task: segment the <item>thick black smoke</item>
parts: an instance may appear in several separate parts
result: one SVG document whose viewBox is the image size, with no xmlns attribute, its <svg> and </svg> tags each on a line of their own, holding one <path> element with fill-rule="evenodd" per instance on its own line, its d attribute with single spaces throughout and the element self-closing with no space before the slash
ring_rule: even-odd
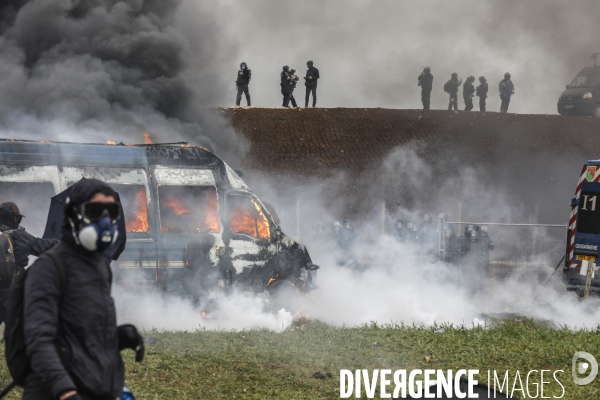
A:
<svg viewBox="0 0 600 400">
<path fill-rule="evenodd" d="M 179 0 L 39 0 L 23 1 L 13 0 L 2 4 L 0 11 L 0 119 L 3 136 L 85 141 L 119 140 L 142 142 L 142 132 L 148 131 L 155 141 L 174 141 L 187 140 L 207 147 L 235 164 L 245 149 L 233 131 L 206 109 L 206 97 L 214 93 L 218 78 L 209 53 L 219 51 L 221 43 L 213 38 L 226 36 L 209 34 L 219 29 L 211 20 L 219 10 L 214 4 L 210 10 L 196 6 L 193 21 L 182 18 L 178 12 Z"/>
</svg>

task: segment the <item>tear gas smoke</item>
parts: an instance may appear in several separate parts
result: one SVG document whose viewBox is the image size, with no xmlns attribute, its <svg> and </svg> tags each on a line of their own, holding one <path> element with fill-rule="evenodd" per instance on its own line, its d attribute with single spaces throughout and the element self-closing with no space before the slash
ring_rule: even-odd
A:
<svg viewBox="0 0 600 400">
<path fill-rule="evenodd" d="M 245 144 L 225 122 L 206 109 L 207 99 L 211 99 L 222 77 L 215 73 L 216 53 L 234 49 L 221 43 L 228 36 L 208 34 L 220 28 L 215 18 L 223 10 L 220 5 L 186 4 L 187 15 L 180 13 L 178 0 L 144 1 L 124 1 L 92 0 L 75 2 L 58 0 L 44 1 L 15 1 L 0 5 L 0 90 L 3 94 L 0 104 L 0 136 L 21 138 L 72 141 L 112 141 L 141 142 L 141 132 L 149 132 L 155 141 L 190 141 L 219 153 L 221 157 L 236 165 L 245 151 Z"/>
<path fill-rule="evenodd" d="M 398 218 L 419 223 L 424 213 L 428 213 L 434 218 L 449 205 L 465 203 L 464 216 L 479 220 L 523 221 L 527 215 L 522 205 L 503 194 L 506 188 L 488 179 L 484 172 L 466 168 L 438 188 L 432 189 L 429 182 L 435 171 L 417 156 L 414 145 L 397 149 L 382 164 L 382 175 L 396 173 L 396 180 L 385 176 L 385 183 L 395 189 L 404 188 L 417 200 L 389 208 L 385 216 L 387 235 L 381 235 L 381 221 L 378 208 L 368 215 L 355 215 L 354 223 L 358 236 L 350 252 L 341 250 L 330 236 L 316 236 L 312 230 L 313 223 L 322 222 L 328 227 L 333 220 L 342 221 L 351 211 L 342 199 L 337 202 L 330 200 L 347 184 L 348 176 L 336 175 L 326 179 L 301 183 L 283 178 L 278 180 L 250 174 L 248 182 L 262 199 L 272 203 L 281 218 L 283 231 L 307 245 L 314 263 L 321 266 L 316 279 L 318 288 L 305 297 L 300 295 L 290 286 L 285 286 L 281 294 L 273 297 L 256 297 L 237 292 L 230 296 L 213 294 L 204 305 L 194 307 L 191 301 L 176 299 L 163 300 L 153 291 L 131 295 L 122 288 L 115 288 L 121 318 L 148 327 L 163 329 L 241 329 L 257 327 L 280 330 L 290 325 L 293 313 L 300 311 L 316 319 L 336 325 L 352 326 L 372 322 L 434 325 L 448 323 L 471 326 L 476 319 L 485 320 L 487 314 L 505 314 L 517 319 L 521 316 L 547 320 L 555 324 L 566 324 L 572 327 L 592 327 L 600 323 L 600 311 L 595 300 L 582 305 L 573 293 L 565 293 L 558 271 L 546 286 L 542 284 L 551 274 L 563 250 L 562 231 L 538 231 L 537 243 L 549 242 L 547 249 L 531 255 L 531 231 L 521 232 L 514 229 L 489 227 L 490 236 L 497 246 L 491 254 L 492 260 L 526 261 L 532 264 L 526 268 L 513 268 L 508 277 L 492 275 L 492 279 L 480 285 L 471 285 L 463 269 L 449 263 L 442 263 L 426 253 L 435 249 L 435 243 L 399 243 L 392 234 L 393 222 Z M 360 194 L 365 203 L 377 205 L 382 191 L 375 182 Z M 214 306 L 209 319 L 199 316 L 206 303 Z M 300 199 L 300 237 L 297 237 L 296 199 Z M 471 202 L 475 190 L 483 194 Z M 463 227 L 454 229 L 457 235 L 461 235 Z M 128 310 L 138 310 L 127 315 Z"/>
</svg>

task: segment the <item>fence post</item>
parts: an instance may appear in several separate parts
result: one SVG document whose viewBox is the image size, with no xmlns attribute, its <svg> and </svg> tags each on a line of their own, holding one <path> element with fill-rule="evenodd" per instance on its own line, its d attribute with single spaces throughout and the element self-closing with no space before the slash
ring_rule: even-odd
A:
<svg viewBox="0 0 600 400">
<path fill-rule="evenodd" d="M 438 228 L 439 250 L 439 256 L 442 261 L 445 261 L 445 217 L 446 217 L 444 213 L 441 213 L 438 217 Z"/>
<path fill-rule="evenodd" d="M 537 228 L 533 225 L 532 231 L 532 254 L 531 252 L 532 259 L 532 263 L 536 252 L 536 237 L 537 231 L 536 233 Z M 539 203 L 538 201 L 535 205 L 534 218 L 533 224 L 537 224 L 538 222 Z"/>
</svg>

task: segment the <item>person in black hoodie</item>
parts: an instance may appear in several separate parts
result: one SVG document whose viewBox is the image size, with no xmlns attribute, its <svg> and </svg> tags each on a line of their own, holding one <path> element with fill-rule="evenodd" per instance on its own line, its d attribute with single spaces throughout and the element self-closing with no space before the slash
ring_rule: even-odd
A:
<svg viewBox="0 0 600 400">
<path fill-rule="evenodd" d="M 473 83 L 475 79 L 473 76 L 469 76 L 466 80 L 464 85 L 463 86 L 463 97 L 465 104 L 465 111 L 471 111 L 473 108 L 473 98 L 475 90 Z"/>
<path fill-rule="evenodd" d="M 316 105 L 317 97 L 316 93 L 318 80 L 320 78 L 319 74 L 319 70 L 313 66 L 313 61 L 309 60 L 306 65 L 307 65 L 307 70 L 305 78 L 304 76 L 306 89 L 305 105 L 306 109 L 308 107 L 310 94 L 312 93 L 313 98 L 312 107 L 314 108 Z"/>
<path fill-rule="evenodd" d="M 430 71 L 430 67 L 425 67 L 421 74 L 418 78 L 418 86 L 420 86 L 422 90 L 422 96 L 423 110 L 430 110 L 430 100 L 431 92 L 432 88 L 433 76 Z"/>
<path fill-rule="evenodd" d="M 247 102 L 247 106 L 250 107 L 251 103 L 249 91 L 249 84 L 251 77 L 251 70 L 247 66 L 245 62 L 240 63 L 240 69 L 238 72 L 236 83 L 237 94 L 236 101 L 236 106 L 240 106 L 241 102 L 241 96 L 243 92 L 246 97 Z"/>
<path fill-rule="evenodd" d="M 481 112 L 485 112 L 486 110 L 486 102 L 488 90 L 488 85 L 485 77 L 480 75 L 479 79 L 480 83 L 476 90 L 476 94 L 479 98 L 480 113 Z"/>
<path fill-rule="evenodd" d="M 116 312 L 114 302 L 111 296 L 111 270 L 102 252 L 116 240 L 117 230 L 116 221 L 121 217 L 115 193 L 107 184 L 95 179 L 85 179 L 73 185 L 65 210 L 61 240 L 53 250 L 62 258 L 65 268 L 66 286 L 61 293 L 57 269 L 49 255 L 42 254 L 30 268 L 25 282 L 24 305 L 24 331 L 27 354 L 31 362 L 32 371 L 27 378 L 22 398 L 26 400 L 78 399 L 97 400 L 113 400 L 121 395 L 124 382 L 124 365 L 119 350 L 130 348 L 136 350 L 136 361 L 142 361 L 144 352 L 143 339 L 133 325 L 116 326 Z"/>
<path fill-rule="evenodd" d="M 19 207 L 13 202 L 5 202 L 0 204 L 0 232 L 7 233 L 10 237 L 13 247 L 13 253 L 17 269 L 17 273 L 22 272 L 28 264 L 30 255 L 39 256 L 45 251 L 58 243 L 57 239 L 47 239 L 37 238 L 26 231 L 20 224 L 24 216 L 20 212 Z M 10 292 L 9 286 L 0 287 L 0 323 L 4 322 L 6 314 L 6 306 L 9 298 Z"/>
</svg>

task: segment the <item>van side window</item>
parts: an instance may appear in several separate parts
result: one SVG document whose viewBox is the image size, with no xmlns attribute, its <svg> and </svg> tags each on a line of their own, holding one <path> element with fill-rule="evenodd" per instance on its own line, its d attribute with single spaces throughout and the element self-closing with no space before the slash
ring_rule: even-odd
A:
<svg viewBox="0 0 600 400">
<path fill-rule="evenodd" d="M 227 199 L 228 203 L 230 225 L 232 233 L 244 234 L 256 238 L 270 240 L 270 230 L 269 223 L 264 212 L 258 203 L 248 196 L 236 195 L 229 195 Z"/>
<path fill-rule="evenodd" d="M 202 232 L 219 232 L 219 216 L 217 195 L 215 186 L 190 186 L 168 185 L 158 185 L 160 220 L 160 229 L 164 232 L 179 233 Z"/>
<path fill-rule="evenodd" d="M 114 190 L 118 193 L 123 210 L 125 221 L 126 231 L 129 233 L 145 233 L 149 231 L 148 214 L 148 205 L 146 191 L 145 187 L 143 185 L 131 184 L 110 184 Z"/>
<path fill-rule="evenodd" d="M 0 182 L 0 202 L 13 202 L 17 204 L 22 214 L 26 216 L 20 223 L 26 228 L 28 232 L 37 237 L 41 237 L 44 232 L 48 216 L 51 199 L 55 194 L 54 185 L 49 182 Z"/>
</svg>

